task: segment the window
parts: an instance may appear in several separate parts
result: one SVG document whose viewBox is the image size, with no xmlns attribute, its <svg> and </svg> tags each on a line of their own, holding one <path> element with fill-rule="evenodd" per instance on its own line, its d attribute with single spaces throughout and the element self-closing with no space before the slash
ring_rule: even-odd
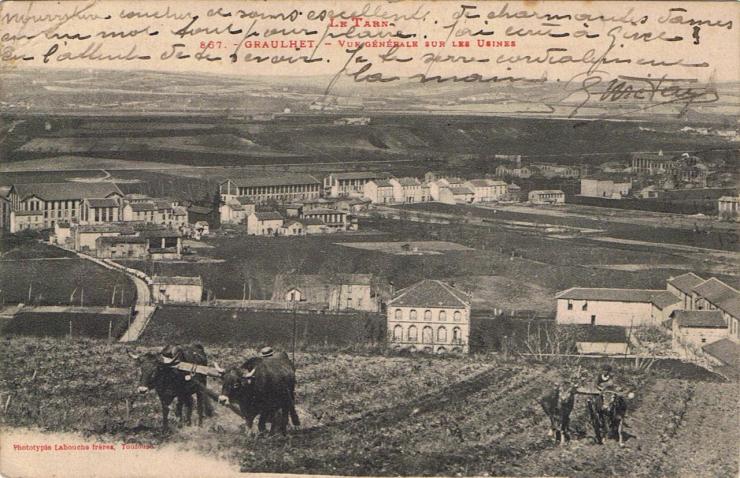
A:
<svg viewBox="0 0 740 478">
<path fill-rule="evenodd" d="M 431 320 L 432 319 L 432 315 L 431 310 L 425 310 L 424 315 L 424 320 L 427 321 Z"/>
<path fill-rule="evenodd" d="M 588 309 L 588 302 L 584 302 L 583 306 L 582 307 L 582 311 L 587 311 Z"/>
<path fill-rule="evenodd" d="M 393 341 L 399 342 L 402 341 L 403 337 L 403 328 L 401 325 L 397 325 L 394 327 L 393 334 Z"/>
<path fill-rule="evenodd" d="M 416 341 L 418 340 L 417 327 L 413 325 L 409 327 L 408 332 L 408 341 Z"/>
<path fill-rule="evenodd" d="M 704 337 L 702 337 L 701 341 L 702 343 L 706 343 L 706 340 L 708 340 Z"/>
<path fill-rule="evenodd" d="M 432 327 L 428 326 L 427 326 L 423 328 L 422 335 L 422 342 L 426 344 L 430 344 L 433 343 L 433 331 Z"/>
<path fill-rule="evenodd" d="M 567 304 L 567 310 L 573 310 L 573 304 L 572 300 L 568 299 Z"/>
<path fill-rule="evenodd" d="M 445 321 L 446 319 L 446 311 L 443 310 L 439 312 L 439 321 Z"/>
<path fill-rule="evenodd" d="M 460 322 L 461 320 L 461 312 L 459 311 L 455 311 L 453 315 L 453 318 L 455 322 Z"/>
<path fill-rule="evenodd" d="M 591 315 L 591 317 L 590 321 L 591 325 L 595 325 L 596 323 L 596 315 Z"/>
<path fill-rule="evenodd" d="M 397 309 L 395 310 L 395 314 L 394 316 L 395 320 L 402 320 L 402 311 L 401 309 Z"/>
<path fill-rule="evenodd" d="M 417 320 L 417 311 L 414 309 L 413 308 L 410 312 L 409 318 L 412 322 L 413 321 Z"/>
<path fill-rule="evenodd" d="M 456 344 L 462 343 L 461 342 L 461 329 L 458 327 L 454 327 L 453 329 L 452 342 Z"/>
<path fill-rule="evenodd" d="M 439 327 L 437 331 L 437 342 L 439 342 L 443 343 L 447 341 L 447 332 L 445 327 Z"/>
</svg>

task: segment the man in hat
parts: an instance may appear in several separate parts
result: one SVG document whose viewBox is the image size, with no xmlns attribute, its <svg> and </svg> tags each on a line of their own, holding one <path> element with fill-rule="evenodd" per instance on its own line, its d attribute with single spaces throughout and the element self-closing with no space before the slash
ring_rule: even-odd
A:
<svg viewBox="0 0 740 478">
<path fill-rule="evenodd" d="M 269 346 L 262 348 L 260 351 L 260 356 L 264 358 L 271 357 L 274 355 L 274 350 L 270 347 Z"/>
<path fill-rule="evenodd" d="M 603 366 L 601 371 L 598 375 L 595 383 L 596 387 L 599 392 L 603 392 L 605 390 L 614 389 L 614 382 L 612 374 L 612 368 L 609 364 Z"/>
</svg>

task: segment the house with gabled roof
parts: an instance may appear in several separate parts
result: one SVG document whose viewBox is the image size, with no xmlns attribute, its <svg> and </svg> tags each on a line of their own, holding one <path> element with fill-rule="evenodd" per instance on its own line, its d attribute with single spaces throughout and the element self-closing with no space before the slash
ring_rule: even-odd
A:
<svg viewBox="0 0 740 478">
<path fill-rule="evenodd" d="M 706 345 L 727 338 L 728 334 L 728 327 L 722 316 L 721 312 L 716 310 L 677 310 L 672 313 L 672 347 L 675 352 L 682 352 L 686 356 L 690 357 Z"/>
<path fill-rule="evenodd" d="M 713 277 L 693 287 L 691 291 L 693 310 L 719 310 L 722 314 L 723 318 L 729 329 L 729 338 L 736 342 L 740 342 L 740 291 Z"/>
<path fill-rule="evenodd" d="M 283 225 L 283 218 L 281 214 L 275 211 L 255 211 L 247 217 L 247 233 L 251 235 L 272 236 L 279 234 L 280 229 Z"/>
<path fill-rule="evenodd" d="M 680 299 L 667 290 L 625 289 L 603 288 L 579 288 L 575 287 L 556 294 L 557 306 L 556 319 L 558 324 L 579 324 L 606 325 L 627 327 L 640 326 L 655 326 L 660 325 L 669 318 L 671 312 L 680 306 Z"/>
<path fill-rule="evenodd" d="M 469 348 L 471 297 L 466 293 L 443 281 L 423 280 L 397 292 L 386 306 L 389 341 L 391 347 L 398 350 L 422 351 L 432 353 L 467 353 Z"/>
<path fill-rule="evenodd" d="M 667 281 L 667 290 L 677 296 L 681 301 L 681 308 L 684 309 L 689 310 L 693 309 L 692 289 L 706 280 L 691 272 L 689 272 L 678 276 L 669 278 Z"/>
<path fill-rule="evenodd" d="M 376 179 L 367 182 L 364 186 L 363 193 L 365 198 L 369 199 L 374 204 L 391 204 L 395 202 L 394 188 L 392 183 L 386 179 Z"/>
</svg>

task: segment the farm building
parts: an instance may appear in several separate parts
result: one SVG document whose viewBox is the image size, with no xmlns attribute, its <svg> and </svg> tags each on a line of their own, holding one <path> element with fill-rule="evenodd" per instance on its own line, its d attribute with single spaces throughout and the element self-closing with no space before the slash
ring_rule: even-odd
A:
<svg viewBox="0 0 740 478">
<path fill-rule="evenodd" d="M 191 205 L 187 207 L 188 215 L 188 220 L 191 224 L 195 224 L 201 221 L 210 222 L 214 222 L 215 218 L 214 217 L 214 209 L 211 207 L 199 205 Z"/>
<path fill-rule="evenodd" d="M 736 221 L 740 219 L 740 195 L 736 196 L 723 196 L 718 199 L 718 210 L 719 218 L 725 220 L 731 220 Z"/>
<path fill-rule="evenodd" d="M 288 236 L 302 236 L 306 234 L 305 226 L 303 224 L 300 220 L 292 219 L 287 219 L 283 224 L 279 230 L 279 235 Z"/>
<path fill-rule="evenodd" d="M 576 334 L 576 349 L 579 354 L 590 355 L 616 355 L 629 353 L 630 349 L 625 327 L 603 326 L 595 327 L 588 325 L 570 325 L 572 326 L 565 326 Z"/>
<path fill-rule="evenodd" d="M 681 301 L 680 308 L 687 310 L 693 310 L 693 302 L 692 289 L 706 280 L 691 272 L 675 277 L 669 278 L 667 282 L 667 290 L 677 296 Z"/>
<path fill-rule="evenodd" d="M 394 188 L 392 183 L 386 179 L 376 179 L 366 183 L 363 190 L 364 197 L 369 200 L 374 204 L 391 204 L 395 202 Z"/>
<path fill-rule="evenodd" d="M 315 218 L 304 218 L 300 221 L 305 227 L 306 234 L 319 234 L 327 232 L 328 228 L 321 219 Z"/>
<path fill-rule="evenodd" d="M 729 331 L 720 311 L 698 311 L 676 310 L 671 314 L 672 318 L 672 347 L 674 351 L 690 356 L 691 352 L 699 350 L 702 347 L 727 337 Z"/>
<path fill-rule="evenodd" d="M 166 226 L 176 227 L 185 225 L 188 221 L 187 214 L 187 210 L 175 205 L 172 200 L 157 198 L 137 198 L 135 199 L 125 199 L 122 209 L 122 215 L 123 221 L 141 222 Z"/>
<path fill-rule="evenodd" d="M 722 339 L 706 345 L 701 348 L 705 355 L 711 358 L 715 363 L 732 369 L 736 378 L 740 369 L 740 346 L 738 343 L 728 339 Z"/>
<path fill-rule="evenodd" d="M 152 260 L 173 260 L 181 258 L 182 250 L 182 234 L 176 230 L 165 228 L 146 227 L 139 230 L 138 235 L 146 239 L 148 244 L 147 250 Z"/>
<path fill-rule="evenodd" d="M 505 195 L 503 199 L 508 201 L 521 202 L 522 196 L 521 187 L 514 183 L 512 183 L 507 186 L 507 190 Z"/>
<path fill-rule="evenodd" d="M 135 236 L 136 232 L 133 227 L 120 224 L 102 224 L 84 225 L 76 224 L 71 227 L 71 236 L 74 250 L 80 252 L 91 251 L 95 251 L 97 246 L 97 239 L 101 237 Z"/>
<path fill-rule="evenodd" d="M 528 199 L 530 203 L 535 204 L 561 204 L 565 203 L 565 195 L 563 191 L 559 190 L 534 190 L 529 192 Z"/>
<path fill-rule="evenodd" d="M 96 254 L 98 258 L 119 259 L 146 259 L 148 254 L 148 242 L 146 238 L 135 236 L 103 236 L 96 239 Z"/>
<path fill-rule="evenodd" d="M 57 221 L 62 220 L 69 221 L 80 218 L 82 203 L 85 198 L 97 198 L 106 199 L 124 197 L 117 185 L 108 182 L 90 183 L 66 182 L 62 183 L 47 183 L 13 184 L 7 194 L 11 209 L 8 226 L 9 232 L 16 232 L 23 229 L 51 229 Z"/>
<path fill-rule="evenodd" d="M 365 171 L 361 172 L 346 172 L 332 173 L 324 178 L 324 194 L 329 197 L 360 197 L 364 196 L 364 186 L 371 181 L 381 179 L 389 179 L 390 174 L 382 172 Z"/>
<path fill-rule="evenodd" d="M 203 283 L 201 277 L 163 276 L 153 276 L 151 286 L 153 302 L 164 303 L 197 303 L 201 301 L 203 290 Z"/>
<path fill-rule="evenodd" d="M 572 288 L 556 294 L 557 304 L 556 320 L 560 324 L 579 324 L 606 325 L 626 327 L 653 325 L 659 325 L 669 318 L 670 313 L 680 305 L 680 301 L 676 296 L 665 290 L 590 288 Z"/>
<path fill-rule="evenodd" d="M 721 311 L 723 318 L 729 329 L 729 338 L 737 342 L 740 341 L 740 292 L 719 280 L 715 278 L 711 278 L 692 288 L 692 310 L 717 310 Z"/>
<path fill-rule="evenodd" d="M 233 178 L 219 183 L 219 191 L 222 201 L 226 202 L 235 197 L 246 196 L 250 198 L 257 204 L 273 201 L 280 203 L 288 203 L 317 198 L 321 195 L 321 183 L 313 176 L 306 174 L 287 174 L 283 175 L 265 176 L 261 177 L 255 176 L 247 178 Z"/>
<path fill-rule="evenodd" d="M 439 353 L 453 352 L 458 353 L 467 353 L 469 349 L 470 317 L 470 307 L 471 299 L 469 295 L 444 282 L 436 280 L 424 280 L 399 291 L 387 304 L 387 326 L 392 348 Z"/>
<path fill-rule="evenodd" d="M 229 199 L 219 207 L 220 221 L 223 224 L 246 224 L 247 217 L 256 211 L 254 202 L 251 198 L 242 196 Z"/>
<path fill-rule="evenodd" d="M 626 179 L 622 180 L 605 178 L 592 177 L 594 178 L 582 178 L 580 182 L 580 196 L 616 199 L 620 199 L 629 195 L 632 185 L 630 180 Z"/>
<path fill-rule="evenodd" d="M 287 275 L 277 275 L 274 282 L 272 300 L 279 302 L 300 302 L 308 304 L 315 304 L 317 308 L 327 309 L 332 311 L 357 310 L 376 312 L 380 310 L 381 299 L 387 298 L 382 290 L 373 280 L 373 276 L 369 274 L 335 274 L 330 276 L 293 274 Z"/>
<path fill-rule="evenodd" d="M 283 225 L 283 217 L 278 212 L 272 211 L 266 212 L 254 212 L 247 217 L 247 233 L 251 235 L 272 236 L 278 234 L 280 229 Z"/>
<path fill-rule="evenodd" d="M 73 245 L 67 243 L 71 243 L 72 238 L 71 233 L 71 224 L 66 221 L 57 221 L 54 226 L 54 232 L 49 238 L 50 243 L 57 244 L 62 246 L 66 246 L 73 247 Z"/>
</svg>

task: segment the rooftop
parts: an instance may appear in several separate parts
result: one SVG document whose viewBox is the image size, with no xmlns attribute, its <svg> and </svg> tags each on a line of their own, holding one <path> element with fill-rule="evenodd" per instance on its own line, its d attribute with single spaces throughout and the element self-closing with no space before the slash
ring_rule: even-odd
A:
<svg viewBox="0 0 740 478">
<path fill-rule="evenodd" d="M 740 292 L 719 280 L 715 278 L 711 278 L 692 288 L 692 291 L 708 301 L 718 308 L 720 308 L 734 317 L 740 318 Z"/>
<path fill-rule="evenodd" d="M 207 207 L 203 206 L 192 205 L 188 207 L 188 211 L 192 213 L 199 214 L 209 214 L 212 212 L 212 208 Z"/>
<path fill-rule="evenodd" d="M 454 186 L 450 186 L 452 187 L 449 187 L 453 195 L 470 195 L 475 193 L 469 188 L 467 187 Z"/>
<path fill-rule="evenodd" d="M 738 344 L 729 339 L 722 339 L 718 341 L 704 346 L 703 345 L 702 350 L 713 357 L 717 359 L 726 365 L 735 368 L 740 368 L 740 344 Z"/>
<path fill-rule="evenodd" d="M 468 295 L 446 283 L 438 280 L 423 280 L 419 282 L 399 291 L 392 300 L 388 302 L 388 306 L 399 307 L 417 307 L 421 308 L 428 307 L 461 308 L 467 308 L 470 304 L 470 298 Z"/>
<path fill-rule="evenodd" d="M 328 214 L 335 214 L 346 215 L 348 212 L 335 209 L 323 208 L 315 208 L 303 212 L 303 216 L 319 215 Z"/>
<path fill-rule="evenodd" d="M 147 244 L 147 239 L 144 237 L 135 236 L 131 235 L 132 236 L 101 236 L 95 240 L 101 244 L 109 244 L 107 245 L 123 243 L 124 244 Z"/>
<path fill-rule="evenodd" d="M 152 285 L 185 285 L 202 286 L 203 284 L 202 278 L 198 276 L 197 277 L 177 276 L 154 276 L 152 279 Z"/>
<path fill-rule="evenodd" d="M 231 181 L 235 185 L 238 187 L 251 187 L 270 186 L 293 185 L 316 184 L 321 183 L 314 177 L 307 174 L 291 174 L 289 175 L 261 176 L 257 177 L 237 178 L 232 178 L 222 182 L 221 184 Z"/>
<path fill-rule="evenodd" d="M 108 182 L 89 183 L 79 182 L 62 182 L 58 183 L 44 183 L 14 184 L 12 187 L 21 200 L 34 196 L 44 200 L 80 200 L 91 197 L 96 198 L 104 198 L 115 194 L 123 196 L 121 191 L 114 183 Z"/>
<path fill-rule="evenodd" d="M 348 179 L 373 179 L 386 178 L 390 176 L 387 172 L 361 171 L 357 172 L 349 172 L 333 173 L 330 175 L 334 178 L 343 180 Z"/>
<path fill-rule="evenodd" d="M 401 186 L 415 186 L 420 184 L 419 180 L 415 178 L 408 177 L 398 178 L 397 180 Z"/>
<path fill-rule="evenodd" d="M 304 287 L 311 287 L 329 285 L 363 285 L 367 286 L 371 285 L 373 274 L 361 274 L 340 273 L 336 274 L 325 275 L 317 274 L 278 274 L 274 282 L 283 288 Z"/>
<path fill-rule="evenodd" d="M 673 319 L 677 322 L 679 327 L 700 328 L 727 328 L 727 325 L 724 320 L 721 311 L 717 310 L 677 310 L 672 313 Z"/>
<path fill-rule="evenodd" d="M 277 212 L 273 211 L 268 211 L 264 212 L 255 212 L 254 215 L 256 216 L 257 220 L 263 221 L 268 220 L 281 220 L 283 219 L 281 215 Z"/>
<path fill-rule="evenodd" d="M 561 190 L 532 190 L 531 192 L 530 190 L 530 195 L 535 194 L 563 194 L 565 193 Z"/>
<path fill-rule="evenodd" d="M 376 186 L 381 187 L 391 187 L 393 186 L 388 179 L 376 179 L 372 181 Z"/>
<path fill-rule="evenodd" d="M 77 228 L 78 233 L 109 233 L 116 232 L 125 235 L 132 235 L 136 232 L 133 227 L 126 225 L 114 223 L 108 223 L 106 224 L 94 224 L 78 225 Z"/>
<path fill-rule="evenodd" d="M 628 302 L 634 302 L 651 303 L 661 309 L 680 301 L 676 296 L 665 290 L 625 289 L 599 288 L 572 288 L 561 292 L 556 295 L 556 299 L 588 300 L 595 301 Z"/>
<path fill-rule="evenodd" d="M 111 198 L 87 198 L 86 201 L 90 208 L 101 208 L 118 207 L 118 203 L 115 199 Z"/>
<path fill-rule="evenodd" d="M 668 279 L 667 283 L 673 286 L 677 289 L 686 294 L 690 294 L 692 289 L 706 280 L 697 275 L 692 272 L 690 272 L 678 276 L 673 278 Z"/>
</svg>

